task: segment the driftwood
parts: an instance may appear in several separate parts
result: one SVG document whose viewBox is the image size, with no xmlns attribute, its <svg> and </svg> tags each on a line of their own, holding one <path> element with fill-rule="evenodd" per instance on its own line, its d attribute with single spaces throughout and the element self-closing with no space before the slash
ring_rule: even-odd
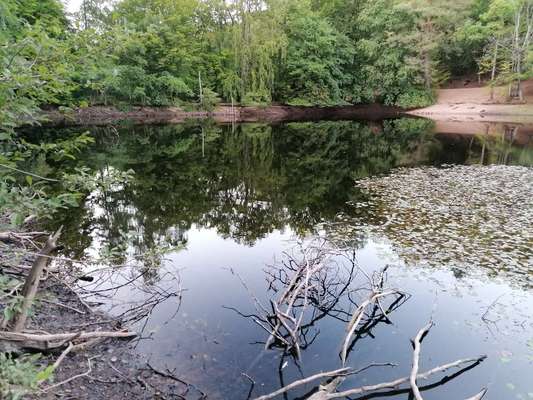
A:
<svg viewBox="0 0 533 400">
<path fill-rule="evenodd" d="M 385 389 L 393 389 L 410 381 L 410 376 L 408 376 L 389 382 L 366 386 L 361 387 L 331 394 L 324 398 L 326 399 L 333 399 L 347 397 Z M 476 358 L 461 359 L 454 362 L 436 367 L 423 373 L 417 375 L 416 379 L 427 379 L 431 376 L 437 373 L 443 372 L 449 369 L 459 367 L 466 364 L 474 365 L 484 360 L 487 356 L 483 355 Z"/>
<path fill-rule="evenodd" d="M 43 351 L 50 350 L 62 347 L 67 343 L 74 341 L 84 341 L 103 338 L 129 338 L 137 336 L 137 333 L 128 331 L 103 331 L 85 332 L 71 333 L 49 334 L 40 334 L 17 332 L 0 331 L 0 342 L 5 341 L 10 342 L 20 347 L 34 349 Z"/>
<path fill-rule="evenodd" d="M 327 377 L 337 377 L 343 375 L 345 375 L 350 372 L 350 368 L 343 368 L 332 371 L 319 373 L 312 376 L 299 380 L 287 385 L 280 389 L 267 395 L 261 396 L 254 399 L 255 400 L 266 400 L 270 399 L 287 392 L 292 389 L 314 381 L 320 379 Z"/>
</svg>

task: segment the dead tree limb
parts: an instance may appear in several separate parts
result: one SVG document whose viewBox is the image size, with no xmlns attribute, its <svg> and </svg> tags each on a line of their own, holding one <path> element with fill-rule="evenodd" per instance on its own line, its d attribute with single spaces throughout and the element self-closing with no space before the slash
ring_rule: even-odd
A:
<svg viewBox="0 0 533 400">
<path fill-rule="evenodd" d="M 410 377 L 410 384 L 413 395 L 416 400 L 423 400 L 418 387 L 416 383 L 419 367 L 419 362 L 421 347 L 421 342 L 423 338 L 429 331 L 433 325 L 433 322 L 431 321 L 419 331 L 413 341 L 414 348 L 413 353 L 413 359 L 411 372 Z"/>
<path fill-rule="evenodd" d="M 352 396 L 385 389 L 393 389 L 410 381 L 410 376 L 400 378 L 393 381 L 373 385 L 369 385 L 327 395 L 326 400 Z M 459 367 L 465 364 L 476 364 L 482 361 L 486 358 L 486 354 L 475 358 L 462 359 L 454 362 L 436 367 L 423 373 L 417 375 L 416 380 L 427 379 L 434 374 L 445 371 L 452 368 Z"/>
<path fill-rule="evenodd" d="M 252 400 L 266 400 L 271 399 L 288 391 L 295 388 L 325 377 L 334 377 L 342 375 L 346 375 L 350 370 L 350 368 L 342 368 L 332 371 L 319 373 L 311 376 L 307 378 L 301 379 L 283 387 L 272 393 L 258 397 Z"/>
<path fill-rule="evenodd" d="M 328 400 L 348 397 L 381 390 L 386 389 L 393 389 L 410 381 L 410 375 L 393 381 L 359 387 L 341 392 L 331 392 L 331 387 L 327 385 L 322 386 L 320 390 L 307 399 L 309 400 Z M 296 381 L 272 393 L 255 398 L 254 400 L 269 400 L 290 390 L 318 379 L 325 377 L 333 377 L 346 376 L 351 374 L 349 368 L 345 368 L 338 370 L 319 374 L 303 379 Z M 423 373 L 418 374 L 416 378 L 420 380 L 427 379 L 437 373 L 441 372 L 467 364 L 474 365 L 484 360 L 487 356 L 483 355 L 476 358 L 461 359 L 454 362 L 436 367 Z M 474 397 L 466 400 L 480 400 L 482 397 Z"/>
<path fill-rule="evenodd" d="M 0 341 L 5 341 L 12 342 L 19 345 L 24 348 L 30 348 L 40 350 L 50 350 L 64 346 L 65 344 L 74 340 L 81 341 L 99 338 L 128 338 L 137 336 L 137 332 L 123 331 L 113 331 L 109 332 L 103 331 L 53 334 L 39 334 L 15 332 L 0 331 Z"/>
<path fill-rule="evenodd" d="M 20 311 L 16 317 L 13 329 L 14 332 L 19 332 L 24 329 L 29 311 L 33 303 L 38 290 L 40 279 L 45 268 L 49 260 L 49 255 L 57 249 L 57 242 L 61 234 L 62 226 L 58 231 L 49 237 L 33 264 L 29 274 L 26 280 L 22 291 L 22 295 L 24 298 L 22 306 Z"/>
<path fill-rule="evenodd" d="M 9 231 L 5 232 L 0 232 L 0 242 L 20 242 L 28 240 L 32 240 L 37 237 L 46 235 L 46 232 L 16 232 Z"/>
<path fill-rule="evenodd" d="M 369 305 L 375 303 L 379 298 L 398 293 L 395 291 L 389 291 L 385 292 L 377 293 L 373 291 L 368 299 L 363 302 L 359 306 L 354 312 L 350 321 L 347 326 L 347 330 L 348 332 L 344 340 L 342 349 L 341 354 L 341 360 L 343 365 L 345 365 L 347 356 L 348 348 L 350 344 L 352 337 L 356 330 L 364 315 L 364 312 Z"/>
<path fill-rule="evenodd" d="M 480 400 L 484 397 L 488 390 L 485 388 L 484 388 L 477 394 L 472 397 L 471 397 L 465 400 Z"/>
</svg>

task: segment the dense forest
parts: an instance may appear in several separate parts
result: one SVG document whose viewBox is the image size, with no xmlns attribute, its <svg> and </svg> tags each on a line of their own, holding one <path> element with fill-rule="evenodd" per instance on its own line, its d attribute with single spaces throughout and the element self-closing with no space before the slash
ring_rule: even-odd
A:
<svg viewBox="0 0 533 400">
<path fill-rule="evenodd" d="M 512 95 L 519 96 L 518 81 L 533 74 L 533 54 L 531 47 L 533 4 L 531 0 L 248 0 L 124 0 L 111 2 L 103 0 L 84 0 L 78 13 L 68 16 L 59 0 L 5 0 L 0 6 L 0 107 L 3 124 L 10 116 L 29 113 L 31 106 L 85 106 L 97 104 L 137 104 L 163 106 L 201 101 L 207 108 L 219 101 L 253 104 L 283 103 L 309 105 L 353 104 L 374 102 L 410 107 L 424 105 L 432 101 L 432 90 L 454 76 L 468 76 L 501 83 L 516 82 Z"/>
</svg>

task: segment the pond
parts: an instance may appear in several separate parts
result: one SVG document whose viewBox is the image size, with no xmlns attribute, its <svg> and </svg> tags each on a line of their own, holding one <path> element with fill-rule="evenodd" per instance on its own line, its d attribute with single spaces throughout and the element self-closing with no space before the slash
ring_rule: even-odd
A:
<svg viewBox="0 0 533 400">
<path fill-rule="evenodd" d="M 330 261 L 338 265 L 353 262 L 368 275 L 387 266 L 385 285 L 406 294 L 389 315 L 361 325 L 348 352 L 345 365 L 358 369 L 373 363 L 394 363 L 398 366 L 374 367 L 343 381 L 341 390 L 409 375 L 412 357 L 411 339 L 431 319 L 436 323 L 422 344 L 421 371 L 459 359 L 486 354 L 489 358 L 474 368 L 448 371 L 421 383 L 424 395 L 434 400 L 465 399 L 487 386 L 489 399 L 533 399 L 533 284 L 533 227 L 533 151 L 527 126 L 490 125 L 474 126 L 470 132 L 426 120 L 405 118 L 378 122 L 316 122 L 310 123 L 218 125 L 209 122 L 162 126 L 124 126 L 112 129 L 92 128 L 96 142 L 81 158 L 81 162 L 102 179 L 112 173 L 130 171 L 124 183 L 94 190 L 83 205 L 53 224 L 65 224 L 64 256 L 79 260 L 103 259 L 130 266 L 112 271 L 104 260 L 86 269 L 100 269 L 94 282 L 80 283 L 101 293 L 89 299 L 102 302 L 102 309 L 116 315 L 126 312 L 143 336 L 134 345 L 156 368 L 167 368 L 199 390 L 190 390 L 186 398 L 200 398 L 203 391 L 211 399 L 246 399 L 269 393 L 297 379 L 341 367 L 341 344 L 346 334 L 346 322 L 336 312 L 309 311 L 300 358 L 278 346 L 264 349 L 269 335 L 250 315 L 258 313 L 254 301 L 267 305 L 284 283 L 271 277 L 289 263 L 288 256 L 298 260 L 303 249 L 327 243 L 351 256 L 343 258 L 337 253 Z M 342 265 L 330 284 L 337 291 L 341 282 L 349 282 L 354 292 L 336 304 L 350 314 L 365 297 L 355 289 L 368 282 L 361 270 L 356 274 Z M 411 399 L 408 391 L 399 390 L 357 398 Z M 286 399 L 304 398 L 319 382 L 286 393 Z M 142 301 L 150 301 L 150 307 L 134 312 Z"/>
</svg>

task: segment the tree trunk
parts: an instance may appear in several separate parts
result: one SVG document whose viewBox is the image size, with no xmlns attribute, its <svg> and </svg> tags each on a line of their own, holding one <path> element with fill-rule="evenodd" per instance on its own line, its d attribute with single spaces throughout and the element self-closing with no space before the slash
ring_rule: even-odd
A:
<svg viewBox="0 0 533 400">
<path fill-rule="evenodd" d="M 429 54 L 427 51 L 423 53 L 423 55 L 424 75 L 425 85 L 427 89 L 431 89 L 432 85 L 432 82 L 430 60 Z"/>
<path fill-rule="evenodd" d="M 494 82 L 496 75 L 497 65 L 497 61 L 499 46 L 499 42 L 500 41 L 496 40 L 495 45 L 492 63 L 491 82 L 491 87 L 490 100 L 492 101 L 494 98 Z"/>
</svg>

